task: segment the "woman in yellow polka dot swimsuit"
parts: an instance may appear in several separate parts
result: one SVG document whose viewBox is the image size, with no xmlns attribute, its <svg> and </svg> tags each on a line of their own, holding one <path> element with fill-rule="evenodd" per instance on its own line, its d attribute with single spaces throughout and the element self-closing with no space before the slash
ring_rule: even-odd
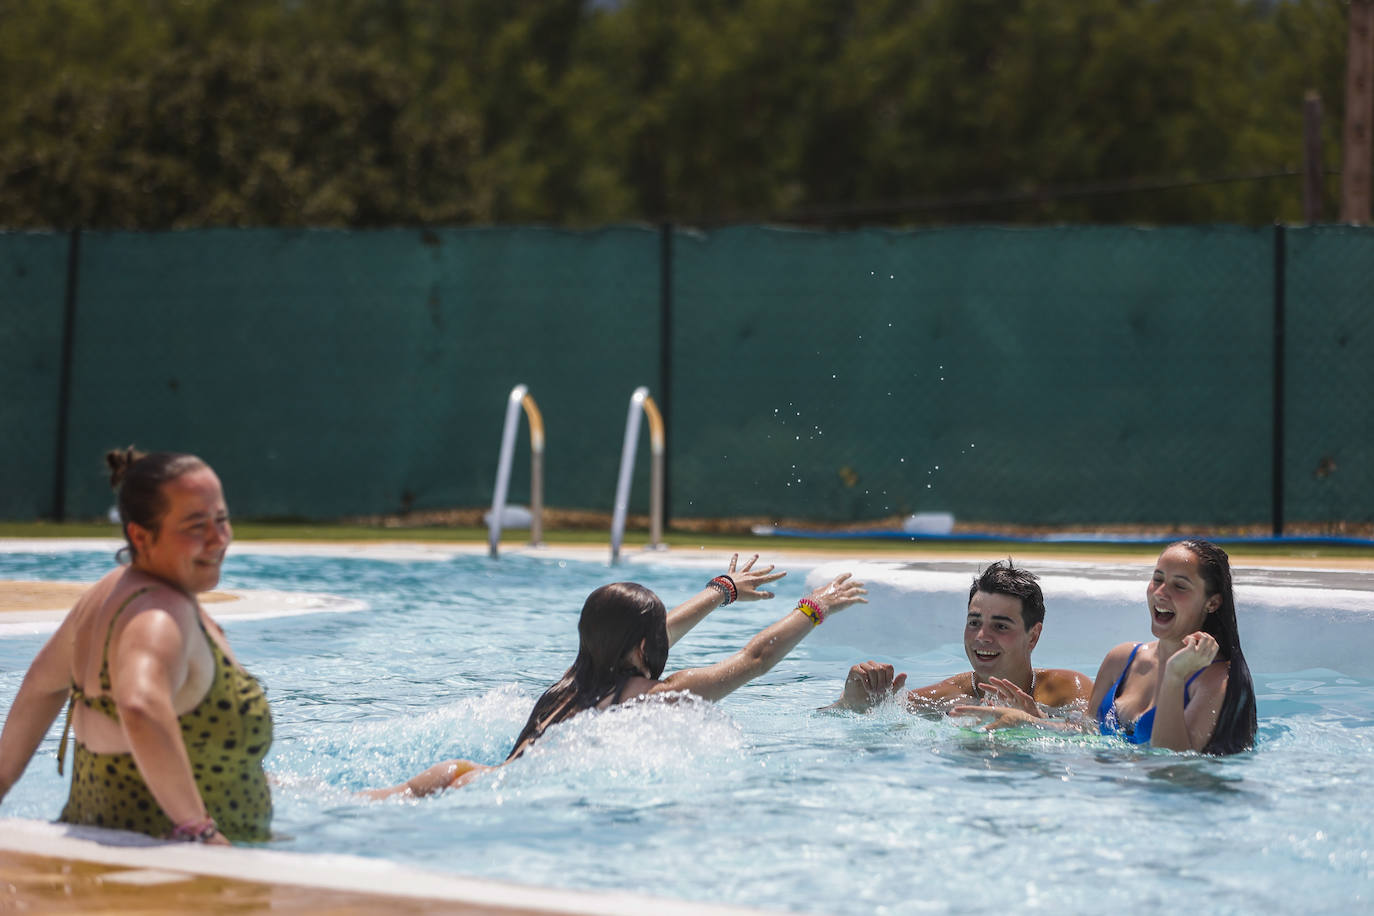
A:
<svg viewBox="0 0 1374 916">
<path fill-rule="evenodd" d="M 168 453 L 141 454 L 132 449 L 108 454 L 131 560 L 83 595 L 32 664 L 0 735 L 0 800 L 21 774 L 48 728 L 71 697 L 58 763 L 60 771 L 72 725 L 76 734 L 71 791 L 61 821 L 132 830 L 159 837 L 213 843 L 268 840 L 270 833 L 271 801 L 262 762 L 273 738 L 270 714 L 262 687 L 234 660 L 221 629 L 206 614 L 194 596 L 215 587 L 232 531 L 218 478 L 200 458 Z"/>
</svg>

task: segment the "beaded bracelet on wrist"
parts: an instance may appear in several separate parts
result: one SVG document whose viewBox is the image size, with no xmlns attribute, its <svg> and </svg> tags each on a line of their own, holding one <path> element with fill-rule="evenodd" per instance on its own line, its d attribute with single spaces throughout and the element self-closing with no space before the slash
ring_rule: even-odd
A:
<svg viewBox="0 0 1374 916">
<path fill-rule="evenodd" d="M 724 606 L 734 602 L 738 596 L 737 588 L 733 580 L 728 575 L 720 575 L 710 580 L 707 584 L 708 587 L 714 588 L 720 592 L 724 599 L 721 606 Z"/>
<path fill-rule="evenodd" d="M 167 837 L 174 841 L 205 843 L 219 831 L 213 818 L 207 817 L 201 820 L 192 820 L 176 826 Z"/>
<path fill-rule="evenodd" d="M 813 626 L 819 626 L 824 620 L 825 614 L 819 603 L 812 599 L 803 597 L 799 599 L 795 609 L 811 619 Z"/>
</svg>

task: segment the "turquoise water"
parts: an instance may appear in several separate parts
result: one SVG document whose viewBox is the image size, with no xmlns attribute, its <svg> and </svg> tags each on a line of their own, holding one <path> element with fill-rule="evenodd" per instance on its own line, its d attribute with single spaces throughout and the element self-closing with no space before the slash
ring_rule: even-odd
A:
<svg viewBox="0 0 1374 916">
<path fill-rule="evenodd" d="M 601 888 L 820 913 L 1138 912 L 1178 906 L 1194 912 L 1341 912 L 1369 906 L 1374 861 L 1374 680 L 1327 669 L 1256 672 L 1261 726 L 1257 750 L 1227 760 L 1135 750 L 1106 739 L 1006 733 L 993 737 L 889 708 L 867 716 L 815 712 L 836 696 L 849 663 L 888 651 L 917 684 L 963 669 L 961 646 L 845 645 L 842 616 L 768 674 L 720 703 L 650 704 L 583 716 L 553 731 L 518 763 L 461 791 L 422 801 L 360 802 L 353 790 L 396 782 L 447 756 L 501 761 L 539 692 L 561 673 L 575 653 L 577 610 L 591 588 L 620 577 L 645 582 L 672 604 L 695 592 L 710 573 L 664 565 L 621 568 L 518 556 L 412 561 L 255 555 L 237 547 L 225 569 L 224 587 L 325 592 L 368 601 L 370 611 L 225 623 L 237 654 L 268 686 L 277 728 L 268 766 L 276 778 L 276 849 L 378 857 L 468 875 L 558 886 Z M 675 647 L 669 669 L 716 661 L 784 611 L 803 586 L 796 570 L 773 603 L 734 605 L 717 612 Z M 0 814 L 51 820 L 67 791 L 55 771 L 56 727 Z M 0 577 L 92 581 L 110 567 L 108 551 L 59 554 L 0 553 Z M 42 636 L 0 637 L 0 708 L 7 709 Z M 1100 657 L 1056 658 L 1049 629 L 1036 659 L 1093 672 Z M 899 603 L 887 598 L 850 614 L 901 615 Z M 964 598 L 950 593 L 956 615 Z"/>
</svg>

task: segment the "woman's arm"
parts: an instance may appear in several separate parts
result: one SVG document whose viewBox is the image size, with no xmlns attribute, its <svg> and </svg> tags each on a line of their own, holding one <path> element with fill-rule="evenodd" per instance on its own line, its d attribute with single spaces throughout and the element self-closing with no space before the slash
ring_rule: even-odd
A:
<svg viewBox="0 0 1374 916">
<path fill-rule="evenodd" d="M 725 660 L 707 667 L 679 671 L 653 686 L 648 693 L 686 690 L 705 699 L 717 700 L 770 669 L 805 637 L 818 622 L 802 610 L 805 605 L 799 601 L 797 608 L 753 637 L 741 650 Z M 843 573 L 827 585 L 816 588 L 804 601 L 814 602 L 819 609 L 816 615 L 822 618 L 856 603 L 866 603 L 866 590 L 861 582 L 851 580 L 849 573 Z"/>
<path fill-rule="evenodd" d="M 69 697 L 72 662 L 71 615 L 44 645 L 31 664 L 9 711 L 0 738 L 0 802 L 20 778 L 36 750 Z"/>
<path fill-rule="evenodd" d="M 751 569 L 759 557 L 756 553 L 737 573 L 736 568 L 739 554 L 732 554 L 725 577 L 734 585 L 732 598 L 724 586 L 720 587 L 709 585 L 690 599 L 671 610 L 667 616 L 668 643 L 670 647 L 714 610 L 735 600 L 742 601 L 765 600 L 775 597 L 773 592 L 761 590 L 760 586 L 773 582 L 785 576 L 786 572 L 772 573 L 775 566 L 771 564 L 758 570 Z"/>
<path fill-rule="evenodd" d="M 1224 666 L 1219 665 L 1199 677 L 1194 684 L 1192 702 L 1185 705 L 1186 683 L 1193 674 L 1211 666 L 1219 647 L 1211 634 L 1196 632 L 1184 637 L 1183 646 L 1167 660 L 1159 677 L 1155 699 L 1155 716 L 1150 742 L 1151 746 L 1178 751 L 1201 750 L 1210 741 L 1216 726 L 1227 683 L 1227 673 Z"/>
<path fill-rule="evenodd" d="M 170 611 L 153 607 L 140 609 L 124 622 L 115 639 L 111 663 L 111 692 L 119 713 L 120 723 L 140 773 L 155 800 L 175 826 L 207 820 L 206 807 L 193 778 L 192 769 L 181 733 L 173 699 L 188 677 L 190 652 L 184 630 Z M 229 841 L 217 832 L 207 842 L 227 845 Z"/>
</svg>

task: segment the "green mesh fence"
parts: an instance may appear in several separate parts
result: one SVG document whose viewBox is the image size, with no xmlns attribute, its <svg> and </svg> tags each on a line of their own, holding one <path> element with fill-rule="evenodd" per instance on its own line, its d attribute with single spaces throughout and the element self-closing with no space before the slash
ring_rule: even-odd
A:
<svg viewBox="0 0 1374 916">
<path fill-rule="evenodd" d="M 0 433 L 6 445 L 0 452 L 0 518 L 29 519 L 52 514 L 56 481 L 54 453 L 57 444 L 69 237 L 64 234 L 18 233 L 0 235 L 0 363 Z"/>
<path fill-rule="evenodd" d="M 694 348 L 709 341 L 709 360 L 677 360 L 673 507 L 676 514 L 772 514 L 839 521 L 935 510 L 951 511 L 961 520 L 1037 524 L 1108 522 L 1233 524 L 1268 519 L 1272 286 L 1269 233 L 1242 229 L 1188 231 L 1082 228 L 1040 230 L 966 229 L 908 233 L 866 232 L 826 235 L 751 228 L 682 239 L 676 260 L 676 343 Z M 1225 423 L 1215 423 L 1204 404 L 1225 403 Z"/>
<path fill-rule="evenodd" d="M 1285 419 L 1285 518 L 1295 523 L 1324 524 L 1337 531 L 1339 522 L 1367 523 L 1374 521 L 1374 366 L 1374 231 L 1349 227 L 1324 227 L 1287 232 Z"/>
<path fill-rule="evenodd" d="M 64 495 L 69 517 L 101 516 L 111 502 L 99 459 L 105 448 L 128 443 L 201 453 L 220 471 L 239 516 L 321 518 L 489 504 L 506 398 L 515 383 L 528 384 L 547 421 L 546 502 L 552 506 L 610 511 L 629 395 L 643 384 L 668 408 L 670 514 L 676 518 L 738 516 L 848 522 L 942 509 L 971 524 L 1262 526 L 1273 516 L 1275 230 L 1229 227 L 880 230 L 828 233 L 747 226 L 703 233 L 633 227 L 580 232 L 525 228 L 368 231 L 209 230 L 81 235 Z M 1286 230 L 1285 518 L 1307 524 L 1371 521 L 1374 345 L 1368 306 L 1374 262 L 1374 230 L 1328 227 Z M 7 393 L 0 424 L 10 443 L 0 515 L 24 519 L 54 514 L 67 236 L 0 233 L 0 326 Z M 528 501 L 528 435 L 522 423 L 511 501 Z M 631 511 L 647 511 L 648 442 L 641 442 Z"/>
<path fill-rule="evenodd" d="M 610 405 L 626 401 L 636 384 L 656 384 L 657 350 L 620 345 L 622 340 L 657 340 L 657 235 L 640 229 L 588 234 L 500 229 L 438 232 L 204 231 L 168 234 L 87 234 L 84 240 L 69 476 L 74 514 L 99 514 L 110 500 L 98 463 L 103 448 L 129 442 L 196 452 L 219 469 L 237 514 L 313 518 L 489 503 L 506 396 L 516 382 L 528 384 L 546 413 L 548 429 L 547 485 L 552 505 L 609 505 L 619 452 L 607 445 L 622 423 Z M 513 481 L 512 499 L 528 499 L 528 472 Z"/>
</svg>

